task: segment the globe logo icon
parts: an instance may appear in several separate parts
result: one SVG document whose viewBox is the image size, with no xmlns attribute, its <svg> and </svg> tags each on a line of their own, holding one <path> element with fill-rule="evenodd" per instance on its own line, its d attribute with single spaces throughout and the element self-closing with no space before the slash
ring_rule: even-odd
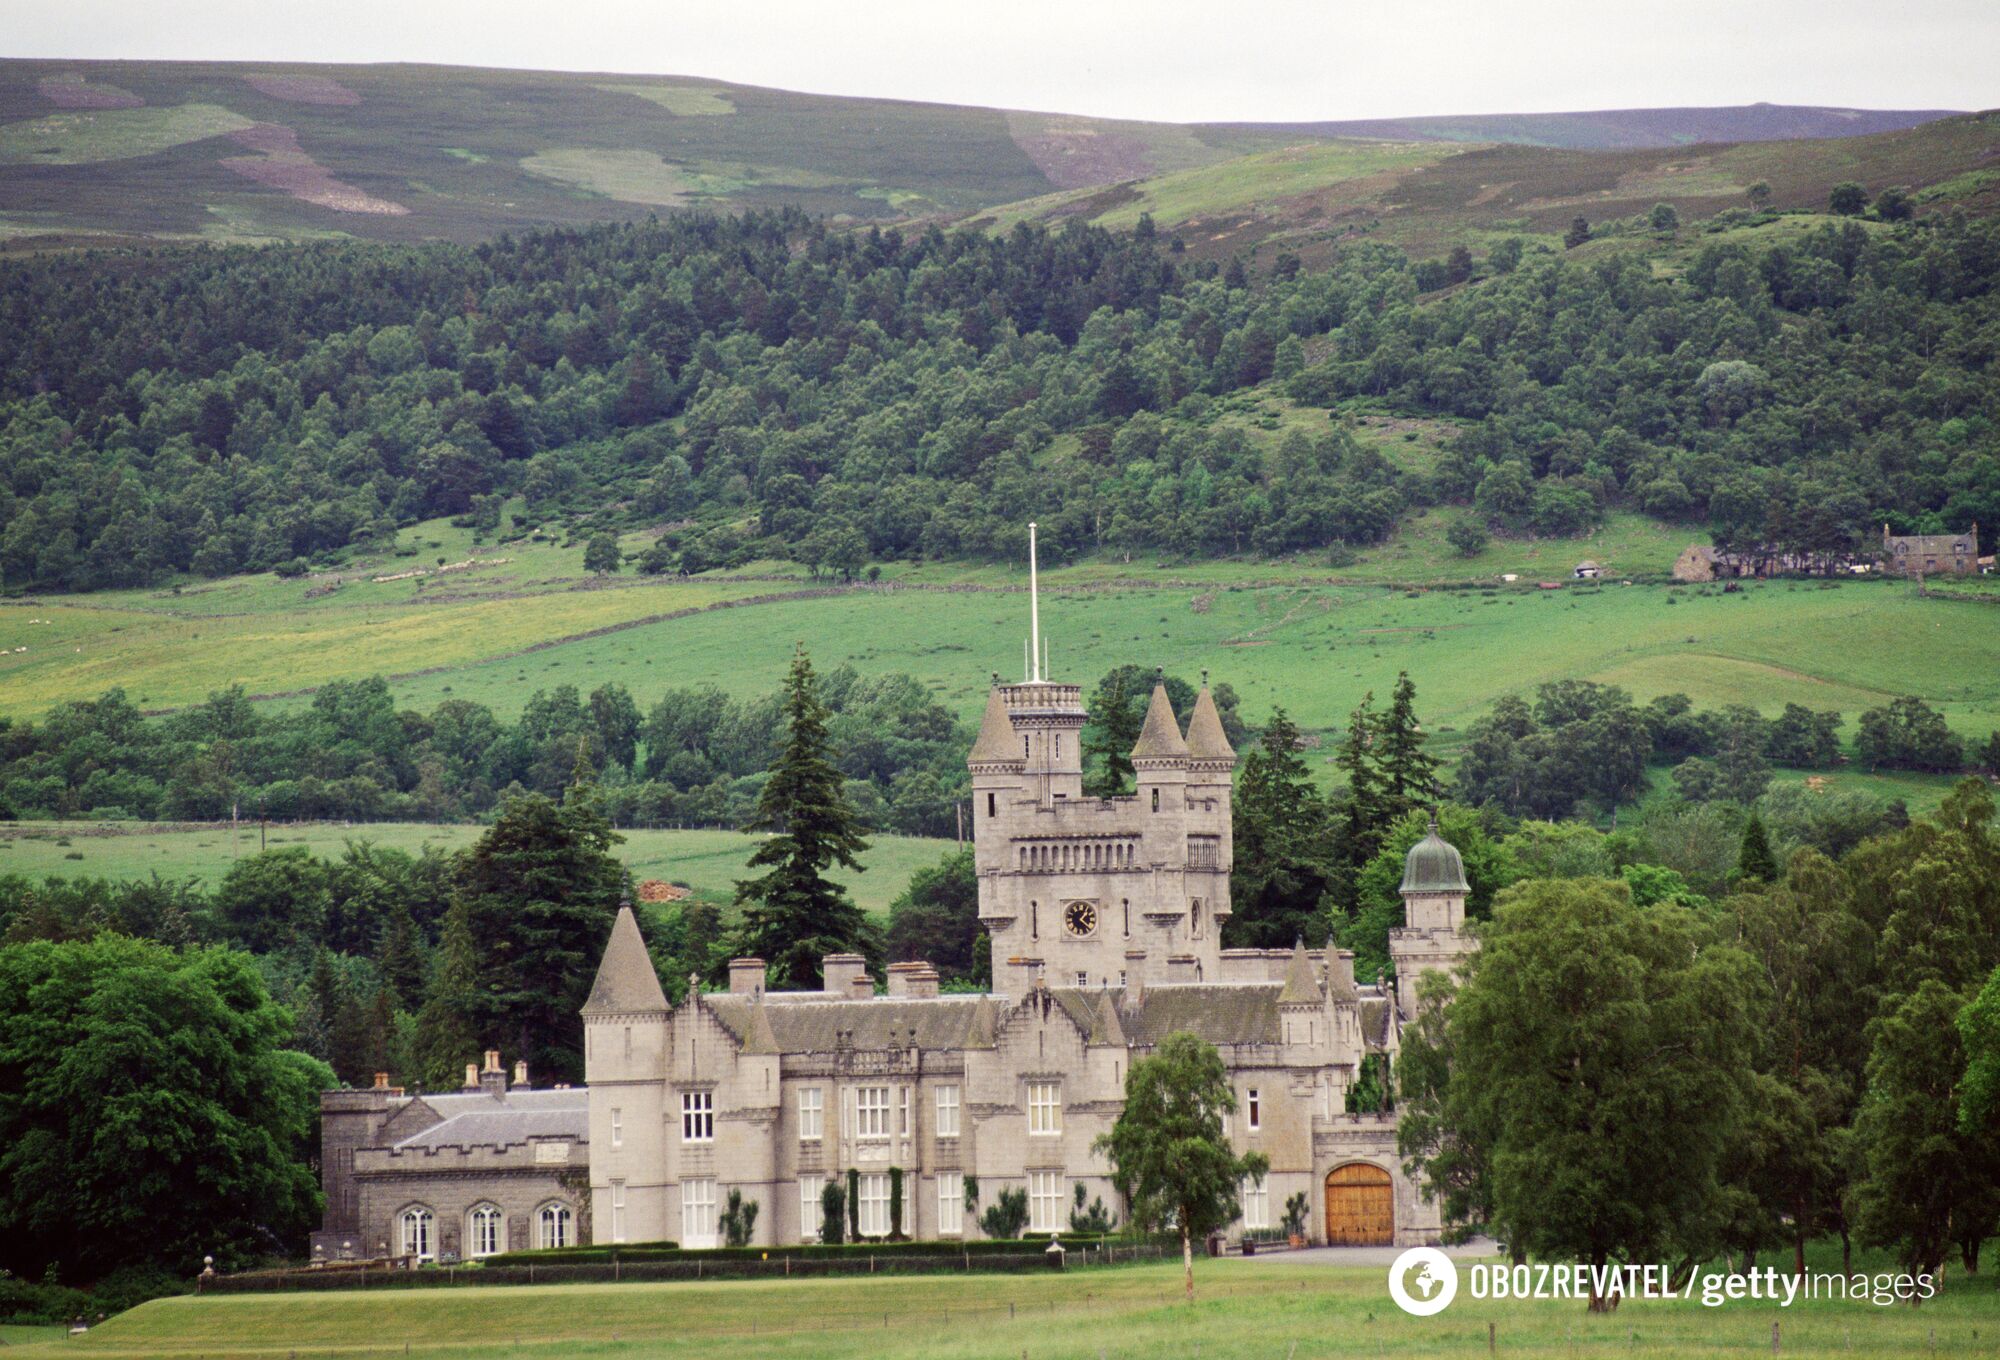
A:
<svg viewBox="0 0 2000 1360">
<path fill-rule="evenodd" d="M 1422 1317 L 1439 1313 L 1451 1303 L 1458 1289 L 1458 1273 L 1454 1262 L 1441 1250 L 1431 1247 L 1415 1247 L 1402 1252 L 1389 1268 L 1388 1279 L 1389 1293 L 1398 1306 L 1411 1315 Z"/>
</svg>

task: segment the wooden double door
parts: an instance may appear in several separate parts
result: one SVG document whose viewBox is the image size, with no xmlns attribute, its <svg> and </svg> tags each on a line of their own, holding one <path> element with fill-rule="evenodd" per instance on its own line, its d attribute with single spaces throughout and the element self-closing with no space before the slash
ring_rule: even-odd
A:
<svg viewBox="0 0 2000 1360">
<path fill-rule="evenodd" d="M 1352 1163 L 1334 1168 L 1325 1179 L 1325 1217 L 1328 1246 L 1382 1246 L 1394 1244 L 1394 1200 L 1391 1173 L 1373 1165 Z"/>
</svg>

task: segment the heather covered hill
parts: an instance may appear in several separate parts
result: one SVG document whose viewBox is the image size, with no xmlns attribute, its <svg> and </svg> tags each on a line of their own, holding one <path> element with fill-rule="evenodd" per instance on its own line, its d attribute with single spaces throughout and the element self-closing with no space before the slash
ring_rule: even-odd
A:
<svg viewBox="0 0 2000 1360">
<path fill-rule="evenodd" d="M 733 211 L 794 205 L 812 214 L 861 221 L 950 218 L 1006 204 L 1236 165 L 1245 205 L 1264 212 L 1300 191 L 1294 177 L 1242 158 L 1287 151 L 1330 152 L 1339 179 L 1374 173 L 1384 155 L 1407 171 L 1458 153 L 1465 143 L 1576 149 L 1666 146 L 1721 139 L 1823 137 L 1910 126 L 1935 112 L 1864 112 L 1770 107 L 1294 125 L 1186 125 L 787 92 L 702 78 L 435 67 L 0 60 L 0 249 L 35 249 L 137 238 L 225 241 L 300 240 L 332 235 L 399 241 L 442 238 L 470 241 L 525 227 L 636 219 L 657 211 L 702 205 Z M 1590 161 L 1553 161 L 1588 177 Z"/>
</svg>

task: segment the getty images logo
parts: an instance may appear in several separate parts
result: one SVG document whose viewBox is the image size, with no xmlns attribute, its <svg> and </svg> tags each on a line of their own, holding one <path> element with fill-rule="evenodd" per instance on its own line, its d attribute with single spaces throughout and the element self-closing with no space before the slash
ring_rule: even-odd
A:
<svg viewBox="0 0 2000 1360">
<path fill-rule="evenodd" d="M 1403 1251 L 1389 1268 L 1388 1283 L 1389 1291 L 1396 1304 L 1407 1313 L 1421 1317 L 1434 1315 L 1444 1310 L 1455 1298 L 1459 1283 L 1457 1267 L 1444 1252 L 1434 1247 L 1420 1246 Z"/>
</svg>

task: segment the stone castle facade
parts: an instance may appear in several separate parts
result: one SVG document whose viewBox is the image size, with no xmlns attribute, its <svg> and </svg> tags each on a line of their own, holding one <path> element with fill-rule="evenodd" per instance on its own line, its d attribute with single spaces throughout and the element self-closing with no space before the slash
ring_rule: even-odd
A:
<svg viewBox="0 0 2000 1360">
<path fill-rule="evenodd" d="M 978 995 L 939 995 L 937 973 L 921 960 L 890 964 L 880 992 L 858 955 L 828 956 L 819 992 L 770 992 L 761 959 L 735 960 L 728 990 L 668 1005 L 630 910 L 621 911 L 585 1010 L 591 1221 L 595 1241 L 715 1243 L 731 1193 L 759 1206 L 752 1242 L 769 1245 L 818 1239 L 823 1188 L 854 1173 L 863 1236 L 977 1237 L 979 1213 L 1007 1189 L 1027 1194 L 1030 1232 L 1066 1231 L 1076 1189 L 1117 1208 L 1108 1164 L 1091 1145 L 1118 1117 L 1128 1068 L 1173 1031 L 1194 1031 L 1218 1047 L 1235 1087 L 1234 1144 L 1266 1153 L 1272 1168 L 1262 1185 L 1245 1185 L 1241 1231 L 1280 1227 L 1288 1198 L 1304 1192 L 1311 1240 L 1398 1245 L 1435 1240 L 1440 1223 L 1398 1163 L 1393 1114 L 1347 1112 L 1346 1097 L 1368 1055 L 1396 1053 L 1422 970 L 1454 968 L 1472 946 L 1463 929 L 1466 888 L 1458 853 L 1434 834 L 1411 852 L 1404 885 L 1410 923 L 1391 938 L 1400 984 L 1361 983 L 1346 950 L 1222 950 L 1219 935 L 1229 915 L 1230 799 L 1235 757 L 1205 686 L 1183 733 L 1163 688 L 1156 687 L 1133 755 L 1137 793 L 1107 800 L 1083 795 L 1080 738 L 1085 716 L 1078 687 L 1037 679 L 993 687 L 970 758 L 980 919 L 992 938 L 994 991 Z"/>
<path fill-rule="evenodd" d="M 1119 1115 L 1128 1069 L 1171 1033 L 1190 1030 L 1218 1047 L 1235 1091 L 1231 1141 L 1270 1158 L 1266 1180 L 1244 1187 L 1240 1232 L 1280 1228 L 1290 1198 L 1306 1195 L 1305 1236 L 1319 1243 L 1402 1245 L 1436 1240 L 1441 1226 L 1396 1157 L 1394 1115 L 1345 1108 L 1366 1058 L 1397 1053 L 1423 971 L 1456 969 L 1474 944 L 1464 931 L 1465 877 L 1458 852 L 1433 832 L 1409 853 L 1403 885 L 1407 924 L 1391 933 L 1396 982 L 1357 980 L 1349 951 L 1222 949 L 1220 931 L 1230 915 L 1231 791 L 1236 758 L 1205 683 L 1183 732 L 1163 688 L 1156 685 L 1132 756 L 1137 792 L 1104 800 L 1082 791 L 1082 693 L 1032 672 L 1025 682 L 993 685 L 970 757 L 979 919 L 992 940 L 992 992 L 940 995 L 938 973 L 922 960 L 891 963 L 879 985 L 858 955 L 827 956 L 820 991 L 769 991 L 762 959 L 733 960 L 727 989 L 669 1005 L 630 907 L 620 909 L 584 1010 L 587 1090 L 509 1090 L 495 1056 L 454 1096 L 332 1091 L 324 1098 L 327 1222 L 314 1247 L 322 1259 L 358 1255 L 458 1259 L 558 1241 L 717 1243 L 730 1197 L 758 1205 L 753 1244 L 817 1241 L 825 1186 L 852 1181 L 863 1236 L 980 1237 L 979 1216 L 1005 1190 L 1025 1193 L 1032 1233 L 1066 1231 L 1077 1188 L 1122 1213 L 1106 1160 L 1091 1148 Z"/>
</svg>

